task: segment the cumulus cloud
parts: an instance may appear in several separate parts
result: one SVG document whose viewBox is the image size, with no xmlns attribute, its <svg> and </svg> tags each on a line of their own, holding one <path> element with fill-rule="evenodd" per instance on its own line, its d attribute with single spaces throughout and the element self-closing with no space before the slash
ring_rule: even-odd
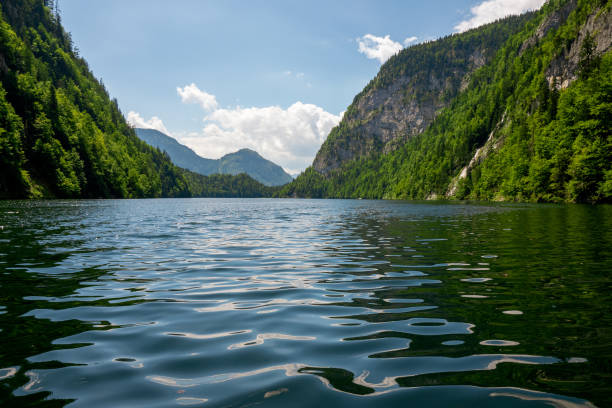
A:
<svg viewBox="0 0 612 408">
<path fill-rule="evenodd" d="M 521 14 L 527 11 L 539 9 L 544 4 L 546 0 L 487 0 L 472 8 L 471 10 L 472 16 L 468 20 L 464 20 L 454 27 L 457 32 L 463 32 L 494 21 L 507 16 Z"/>
<path fill-rule="evenodd" d="M 414 36 L 410 37 L 409 37 L 404 40 L 404 46 L 406 46 L 406 47 L 415 42 L 418 40 L 418 37 Z"/>
<path fill-rule="evenodd" d="M 177 92 L 181 98 L 183 103 L 188 103 L 199 104 L 203 109 L 207 111 L 211 111 L 217 109 L 218 105 L 217 101 L 215 96 L 208 93 L 199 89 L 193 82 L 191 85 L 188 85 L 182 88 L 177 87 Z"/>
<path fill-rule="evenodd" d="M 175 134 L 178 140 L 191 148 L 203 157 L 216 159 L 228 153 L 234 152 L 242 148 L 251 148 L 264 157 L 280 165 L 291 174 L 299 173 L 312 163 L 313 158 L 331 130 L 340 122 L 342 116 L 332 114 L 315 105 L 297 102 L 286 109 L 277 106 L 244 108 L 240 107 L 221 109 L 205 109 L 204 126 L 201 132 L 185 134 Z M 192 85 L 194 93 L 198 93 L 198 86 Z"/>
<path fill-rule="evenodd" d="M 127 116 L 127 122 L 133 127 L 137 128 L 154 129 L 159 131 L 167 135 L 170 135 L 170 133 L 165 126 L 162 120 L 156 116 L 153 117 L 147 121 L 138 113 L 133 111 L 130 111 Z"/>
<path fill-rule="evenodd" d="M 375 36 L 371 34 L 367 34 L 357 39 L 359 53 L 365 54 L 368 59 L 378 59 L 381 64 L 387 61 L 392 56 L 404 48 L 414 43 L 418 40 L 418 37 L 414 36 L 406 38 L 403 42 L 403 46 L 401 43 L 393 41 L 389 35 L 382 37 Z"/>
<path fill-rule="evenodd" d="M 359 52 L 363 54 L 370 59 L 378 59 L 382 65 L 383 63 L 396 53 L 403 49 L 403 45 L 390 39 L 390 35 L 386 35 L 385 37 L 378 37 L 371 34 L 367 34 L 357 39 Z"/>
</svg>

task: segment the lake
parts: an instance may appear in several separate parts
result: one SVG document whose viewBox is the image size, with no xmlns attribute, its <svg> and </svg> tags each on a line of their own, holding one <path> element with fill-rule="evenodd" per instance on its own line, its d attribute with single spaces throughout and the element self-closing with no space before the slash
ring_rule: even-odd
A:
<svg viewBox="0 0 612 408">
<path fill-rule="evenodd" d="M 526 205 L 323 200 L 219 199 L 154 200 L 0 201 L 0 406 L 148 407 L 187 406 L 481 407 L 550 407 L 567 408 L 612 406 L 612 206 Z"/>
</svg>

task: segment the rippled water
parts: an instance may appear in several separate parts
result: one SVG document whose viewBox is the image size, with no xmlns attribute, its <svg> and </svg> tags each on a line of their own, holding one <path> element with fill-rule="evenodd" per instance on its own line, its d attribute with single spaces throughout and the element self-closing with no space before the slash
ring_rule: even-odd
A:
<svg viewBox="0 0 612 408">
<path fill-rule="evenodd" d="M 102 407 L 163 407 L 177 405 L 230 406 L 279 406 L 552 407 L 568 408 L 612 406 L 611 207 L 575 206 L 485 205 L 352 201 L 186 199 L 182 200 L 0 202 L 0 406 L 27 405 Z"/>
</svg>

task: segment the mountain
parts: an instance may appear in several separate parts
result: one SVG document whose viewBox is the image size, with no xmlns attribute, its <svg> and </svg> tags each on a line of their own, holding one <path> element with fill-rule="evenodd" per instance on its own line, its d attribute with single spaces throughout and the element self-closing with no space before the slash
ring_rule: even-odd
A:
<svg viewBox="0 0 612 408">
<path fill-rule="evenodd" d="M 152 129 L 134 128 L 135 132 L 138 137 L 146 143 L 167 153 L 173 162 L 178 166 L 200 174 L 206 175 L 218 173 L 218 163 L 214 160 L 203 158 L 186 146 L 181 144 L 173 138 L 159 131 Z"/>
<path fill-rule="evenodd" d="M 409 199 L 447 198 L 508 201 L 581 202 L 612 202 L 612 60 L 612 17 L 610 0 L 550 0 L 537 12 L 509 18 L 466 32 L 403 50 L 384 64 L 379 73 L 354 100 L 341 122 L 330 134 L 318 153 L 312 166 L 280 191 L 282 196 Z"/>
<path fill-rule="evenodd" d="M 349 161 L 379 153 L 387 153 L 397 149 L 414 136 L 422 133 L 468 84 L 472 73 L 491 61 L 499 49 L 508 38 L 517 33 L 526 22 L 533 18 L 533 12 L 525 15 L 510 17 L 496 23 L 459 35 L 448 36 L 437 41 L 415 45 L 401 52 L 382 66 L 378 74 L 353 101 L 346 111 L 340 124 L 333 129 L 316 156 L 312 167 L 318 172 L 326 174 Z"/>
<path fill-rule="evenodd" d="M 62 28 L 60 16 L 51 12 L 53 2 L 49 0 L 3 0 L 0 4 L 0 198 L 60 197 L 79 198 L 113 197 L 117 198 L 144 197 L 235 196 L 268 196 L 273 193 L 271 189 L 246 176 L 205 177 L 180 168 L 173 164 L 167 155 L 141 141 L 127 124 L 115 100 L 111 100 L 102 82 L 95 78 L 84 59 L 80 58 L 72 43 L 71 36 Z"/>
<path fill-rule="evenodd" d="M 220 174 L 234 174 L 245 173 L 267 186 L 278 186 L 286 184 L 293 181 L 293 177 L 284 171 L 281 167 L 270 161 L 265 159 L 256 152 L 245 148 L 233 153 L 228 154 L 219 159 L 218 169 Z"/>
<path fill-rule="evenodd" d="M 166 152 L 174 163 L 181 167 L 203 175 L 220 174 L 230 174 L 234 175 L 245 173 L 266 186 L 280 186 L 290 182 L 294 179 L 279 166 L 265 159 L 253 150 L 245 149 L 224 156 L 217 160 L 203 158 L 186 146 L 179 143 L 173 138 L 153 129 L 146 129 L 136 128 L 136 135 L 148 144 Z"/>
</svg>

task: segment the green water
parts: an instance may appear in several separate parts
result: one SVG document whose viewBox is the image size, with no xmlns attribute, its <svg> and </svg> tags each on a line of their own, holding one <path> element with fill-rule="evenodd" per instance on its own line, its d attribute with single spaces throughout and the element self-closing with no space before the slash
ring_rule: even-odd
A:
<svg viewBox="0 0 612 408">
<path fill-rule="evenodd" d="M 244 406 L 557 407 L 612 407 L 612 256 L 612 207 L 351 201 L 186 199 L 167 200 L 0 202 L 0 406 L 162 407 L 179 405 Z"/>
</svg>

